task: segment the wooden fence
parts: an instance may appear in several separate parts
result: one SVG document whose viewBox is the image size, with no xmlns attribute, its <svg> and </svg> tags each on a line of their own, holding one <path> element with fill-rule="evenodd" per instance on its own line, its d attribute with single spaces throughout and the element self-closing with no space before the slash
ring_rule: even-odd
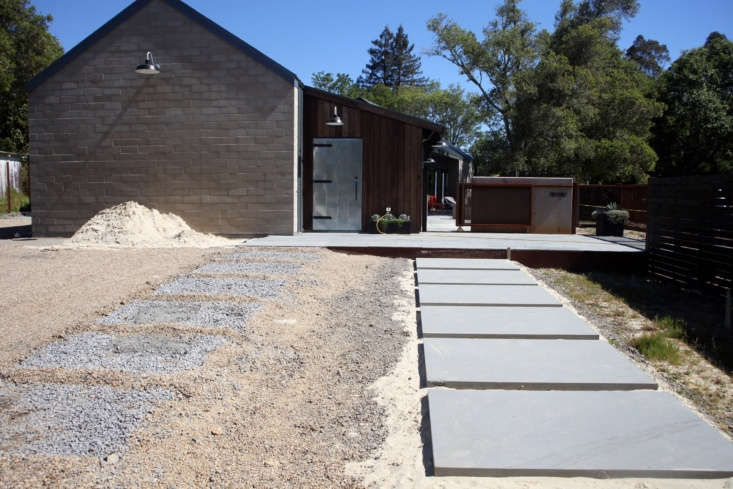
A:
<svg viewBox="0 0 733 489">
<path fill-rule="evenodd" d="M 650 179 L 647 233 L 647 244 L 649 271 L 653 275 L 691 289 L 721 292 L 725 289 L 733 287 L 733 175 L 715 175 L 690 177 L 656 178 Z"/>
<path fill-rule="evenodd" d="M 619 208 L 628 210 L 630 214 L 629 227 L 643 227 L 647 224 L 648 192 L 648 185 L 578 185 L 579 201 L 579 220 L 593 220 L 592 213 L 595 209 L 603 207 L 612 202 L 618 204 Z"/>
</svg>

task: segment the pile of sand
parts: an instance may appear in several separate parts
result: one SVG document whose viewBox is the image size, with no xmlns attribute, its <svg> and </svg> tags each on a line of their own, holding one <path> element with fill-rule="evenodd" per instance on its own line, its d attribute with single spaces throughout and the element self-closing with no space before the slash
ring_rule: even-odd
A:
<svg viewBox="0 0 733 489">
<path fill-rule="evenodd" d="M 143 248 L 205 247 L 233 245 L 235 241 L 209 234 L 199 233 L 190 228 L 182 218 L 174 214 L 167 214 L 148 208 L 133 201 L 129 201 L 101 211 L 84 224 L 65 244 L 69 246 L 80 247 L 135 247 Z"/>
</svg>

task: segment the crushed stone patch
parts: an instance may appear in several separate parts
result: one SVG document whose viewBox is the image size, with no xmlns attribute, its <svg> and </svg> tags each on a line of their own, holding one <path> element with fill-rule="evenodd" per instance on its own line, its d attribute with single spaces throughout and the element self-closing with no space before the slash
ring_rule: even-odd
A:
<svg viewBox="0 0 733 489">
<path fill-rule="evenodd" d="M 283 249 L 262 249 L 256 248 L 236 247 L 237 251 L 229 254 L 222 255 L 219 259 L 226 260 L 247 260 L 251 259 L 274 260 L 306 261 L 319 259 L 323 256 L 318 252 L 298 251 Z"/>
<path fill-rule="evenodd" d="M 109 370 L 166 374 L 203 366 L 208 354 L 227 341 L 223 337 L 208 335 L 186 335 L 179 337 L 151 334 L 142 334 L 127 336 L 120 336 L 91 332 L 74 335 L 64 340 L 49 344 L 29 357 L 21 363 L 21 367 L 30 368 L 104 369 Z"/>
<path fill-rule="evenodd" d="M 105 386 L 94 386 L 51 384 L 17 385 L 0 381 L 0 451 L 22 454 L 41 454 L 71 456 L 105 456 L 112 453 L 124 451 L 128 435 L 140 426 L 145 418 L 154 408 L 156 402 L 172 400 L 175 396 L 171 391 L 159 388 L 143 390 L 122 389 Z"/>
<path fill-rule="evenodd" d="M 251 279 L 229 278 L 184 277 L 160 286 L 155 292 L 156 294 L 183 295 L 238 295 L 251 297 L 272 298 L 277 296 L 284 281 L 276 279 Z"/>
<path fill-rule="evenodd" d="M 146 300 L 132 302 L 121 307 L 100 319 L 98 323 L 107 325 L 130 324 L 174 324 L 195 327 L 207 327 L 221 329 L 227 328 L 242 332 L 245 330 L 245 325 L 250 318 L 262 308 L 262 304 L 255 302 L 246 303 L 240 302 L 208 301 L 165 301 Z"/>
<path fill-rule="evenodd" d="M 289 275 L 295 274 L 301 269 L 302 265 L 298 263 L 283 263 L 261 262 L 217 262 L 204 265 L 195 270 L 194 273 L 207 274 L 266 274 Z"/>
</svg>

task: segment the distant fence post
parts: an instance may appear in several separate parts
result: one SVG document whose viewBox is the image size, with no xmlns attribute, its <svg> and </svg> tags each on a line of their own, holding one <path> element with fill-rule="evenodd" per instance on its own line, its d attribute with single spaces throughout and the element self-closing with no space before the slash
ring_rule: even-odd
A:
<svg viewBox="0 0 733 489">
<path fill-rule="evenodd" d="M 11 203 L 12 193 L 11 194 L 12 183 L 10 177 L 10 161 L 6 161 L 6 180 L 7 186 L 6 185 L 7 194 L 7 209 L 8 213 L 12 213 L 12 201 Z"/>
</svg>

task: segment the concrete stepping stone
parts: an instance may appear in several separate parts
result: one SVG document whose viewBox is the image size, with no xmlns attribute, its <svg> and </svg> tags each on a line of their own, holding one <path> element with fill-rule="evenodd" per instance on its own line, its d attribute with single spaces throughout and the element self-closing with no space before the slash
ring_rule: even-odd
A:
<svg viewBox="0 0 733 489">
<path fill-rule="evenodd" d="M 242 332 L 248 319 L 261 308 L 263 304 L 256 302 L 193 301 L 147 301 L 135 301 L 125 305 L 105 316 L 98 321 L 101 324 L 113 325 L 122 324 L 172 324 L 195 327 L 220 328 L 229 328 Z"/>
<path fill-rule="evenodd" d="M 488 391 L 429 389 L 428 398 L 435 476 L 492 476 L 635 477 L 720 478 L 733 476 L 733 444 L 669 393 L 645 391 L 626 392 L 502 391 Z"/>
<path fill-rule="evenodd" d="M 456 270 L 448 269 L 444 270 L 434 269 L 418 269 L 417 274 L 419 284 L 447 284 L 470 285 L 537 285 L 537 282 L 529 275 L 523 271 L 519 270 Z"/>
<path fill-rule="evenodd" d="M 420 284 L 419 289 L 419 301 L 421 305 L 457 305 L 512 306 L 549 306 L 562 307 L 561 302 L 542 287 L 537 286 L 533 287 L 512 285 L 505 286 L 499 285 L 474 285 L 436 284 Z"/>
<path fill-rule="evenodd" d="M 420 317 L 423 337 L 496 338 L 531 339 L 563 339 L 596 340 L 600 337 L 586 322 L 568 309 L 561 307 L 499 307 L 477 306 L 421 306 Z"/>
<path fill-rule="evenodd" d="M 425 370 L 428 385 L 468 389 L 587 390 L 611 390 L 656 389 L 657 385 L 653 379 L 605 341 L 493 339 L 425 338 L 424 343 Z"/>
<path fill-rule="evenodd" d="M 438 269 L 483 270 L 520 270 L 519 266 L 514 262 L 504 259 L 462 259 L 440 258 L 416 258 L 416 264 L 418 269 Z"/>
<path fill-rule="evenodd" d="M 219 336 L 205 335 L 184 335 L 177 337 L 154 334 L 142 334 L 126 336 L 111 335 L 93 332 L 88 332 L 70 336 L 66 339 L 52 343 L 33 354 L 20 364 L 23 368 L 33 368 L 100 369 L 143 373 L 166 374 L 202 366 L 209 354 L 228 340 Z"/>
</svg>

